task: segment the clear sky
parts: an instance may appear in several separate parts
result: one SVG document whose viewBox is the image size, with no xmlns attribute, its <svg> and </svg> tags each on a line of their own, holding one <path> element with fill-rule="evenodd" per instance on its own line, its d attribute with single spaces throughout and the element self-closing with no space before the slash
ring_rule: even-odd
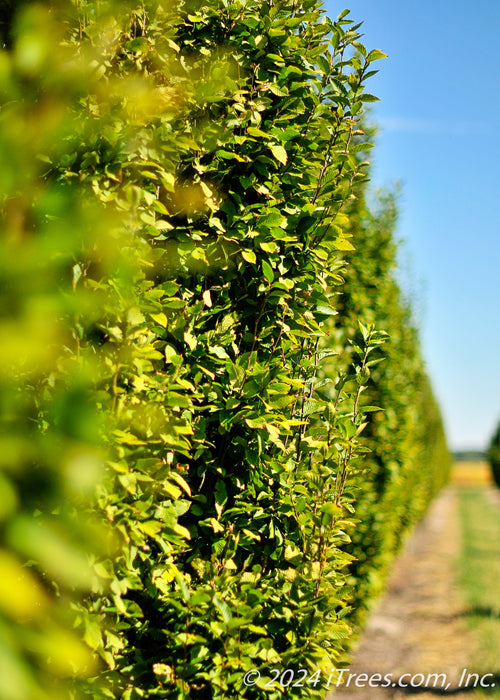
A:
<svg viewBox="0 0 500 700">
<path fill-rule="evenodd" d="M 325 7 L 332 18 L 348 7 L 354 21 L 363 21 L 364 43 L 368 49 L 379 48 L 389 57 L 376 63 L 380 73 L 369 80 L 367 90 L 382 99 L 373 107 L 372 118 L 381 128 L 372 157 L 373 165 L 372 181 L 375 186 L 388 185 L 398 180 L 403 184 L 397 237 L 404 239 L 403 259 L 407 257 L 417 295 L 423 351 L 445 422 L 451 449 L 485 449 L 500 417 L 500 37 L 500 2 L 493 0 L 354 0 L 343 5 L 336 0 L 325 0 Z"/>
</svg>

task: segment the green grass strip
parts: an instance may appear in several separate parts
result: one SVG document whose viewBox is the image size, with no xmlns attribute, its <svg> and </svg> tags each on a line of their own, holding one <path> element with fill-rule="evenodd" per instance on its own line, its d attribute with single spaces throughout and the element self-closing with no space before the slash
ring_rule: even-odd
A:
<svg viewBox="0 0 500 700">
<path fill-rule="evenodd" d="M 467 621 L 477 640 L 477 646 L 470 664 L 470 669 L 478 673 L 495 673 L 496 688 L 487 691 L 475 691 L 472 697 L 493 696 L 500 696 L 500 503 L 496 504 L 486 488 L 465 488 L 458 490 L 459 510 L 462 532 L 462 543 L 458 563 L 458 580 L 460 591 L 466 607 Z"/>
</svg>

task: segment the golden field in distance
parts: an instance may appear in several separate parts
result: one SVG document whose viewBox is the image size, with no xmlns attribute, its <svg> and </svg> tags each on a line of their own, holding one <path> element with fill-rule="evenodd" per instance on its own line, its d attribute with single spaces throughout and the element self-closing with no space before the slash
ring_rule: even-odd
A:
<svg viewBox="0 0 500 700">
<path fill-rule="evenodd" d="M 490 467 L 487 461 L 482 460 L 480 461 L 457 461 L 453 464 L 451 476 L 451 482 L 458 485 L 479 485 L 481 484 L 488 485 L 493 483 L 491 473 Z"/>
</svg>

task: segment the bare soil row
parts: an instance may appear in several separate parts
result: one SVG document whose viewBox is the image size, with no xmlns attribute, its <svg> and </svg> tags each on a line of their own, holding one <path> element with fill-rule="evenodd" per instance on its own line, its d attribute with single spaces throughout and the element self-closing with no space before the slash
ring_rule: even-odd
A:
<svg viewBox="0 0 500 700">
<path fill-rule="evenodd" d="M 450 486 L 440 494 L 412 535 L 394 567 L 386 593 L 373 612 L 349 670 L 344 673 L 344 679 L 353 674 L 347 684 L 327 696 L 327 700 L 379 700 L 415 695 L 419 698 L 431 698 L 437 695 L 470 696 L 471 692 L 459 686 L 465 669 L 474 672 L 469 668 L 476 642 L 467 626 L 463 608 L 455 582 L 455 564 L 460 545 L 460 527 L 458 518 L 456 486 Z M 403 675 L 406 684 L 417 673 L 413 683 L 419 687 L 395 687 Z M 447 688 L 441 688 L 442 680 L 437 681 L 428 674 L 446 674 Z M 382 680 L 389 674 L 392 683 Z"/>
</svg>

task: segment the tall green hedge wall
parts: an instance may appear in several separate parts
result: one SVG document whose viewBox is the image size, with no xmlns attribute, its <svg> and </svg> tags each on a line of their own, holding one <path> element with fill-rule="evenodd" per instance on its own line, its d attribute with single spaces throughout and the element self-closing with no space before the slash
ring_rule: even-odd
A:
<svg viewBox="0 0 500 700">
<path fill-rule="evenodd" d="M 360 317 L 385 329 L 389 336 L 384 346 L 384 360 L 372 370 L 372 379 L 363 399 L 381 407 L 384 411 L 369 414 L 362 441 L 370 450 L 363 460 L 362 467 L 351 479 L 347 492 L 356 508 L 357 525 L 349 532 L 352 541 L 345 549 L 355 557 L 351 567 L 353 594 L 351 621 L 360 624 L 372 600 L 380 590 L 390 564 L 412 526 L 424 513 L 429 503 L 449 478 L 450 461 L 440 413 L 426 374 L 420 351 L 417 326 L 413 318 L 410 302 L 401 291 L 397 277 L 397 244 L 394 233 L 397 217 L 397 195 L 393 192 L 380 192 L 369 210 L 362 192 L 358 192 L 355 200 L 349 208 L 349 225 L 357 249 L 348 255 L 343 292 L 338 301 L 339 321 L 337 328 L 339 347 L 348 346 L 354 333 L 356 319 Z"/>
<path fill-rule="evenodd" d="M 204 4 L 188 0 L 80 0 L 38 3 L 27 1 L 0 9 L 0 205 L 2 228 L 0 259 L 0 698 L 4 700 L 182 698 L 282 698 L 271 669 L 306 669 L 312 680 L 293 687 L 295 697 L 319 697 L 357 622 L 408 527 L 416 520 L 445 477 L 446 455 L 439 416 L 424 371 L 411 318 L 394 280 L 393 203 L 372 214 L 364 201 L 368 147 L 362 125 L 364 105 L 376 99 L 364 89 L 382 52 L 365 48 L 347 10 L 331 22 L 317 0 L 213 0 Z M 255 685 L 244 685 L 245 674 L 255 668 L 261 675 Z"/>
</svg>

